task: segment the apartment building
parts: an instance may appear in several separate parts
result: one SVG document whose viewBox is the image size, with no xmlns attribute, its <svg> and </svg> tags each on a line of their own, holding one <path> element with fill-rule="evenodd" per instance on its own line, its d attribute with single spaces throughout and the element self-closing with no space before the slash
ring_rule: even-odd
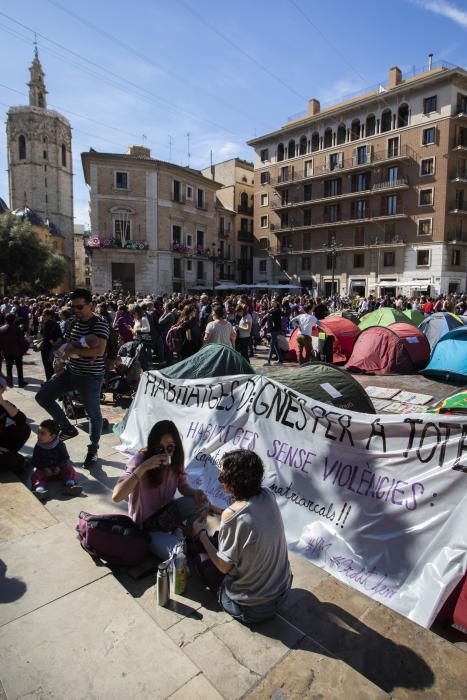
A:
<svg viewBox="0 0 467 700">
<path fill-rule="evenodd" d="M 295 282 L 314 294 L 368 294 L 464 291 L 467 287 L 467 74 L 463 68 L 431 65 L 426 71 L 406 77 L 397 66 L 390 69 L 387 86 L 321 110 L 318 99 L 309 99 L 307 115 L 291 120 L 278 130 L 249 141 L 255 150 L 255 230 L 259 245 L 259 257 L 255 260 L 254 281 Z"/>
<path fill-rule="evenodd" d="M 232 158 L 202 170 L 202 174 L 223 184 L 217 192 L 218 201 L 228 210 L 234 213 L 234 223 L 231 229 L 224 229 L 222 237 L 231 242 L 234 256 L 236 261 L 236 272 L 231 279 L 241 284 L 248 284 L 253 282 L 254 228 L 253 206 L 254 202 L 254 170 L 253 163 L 237 158 Z"/>
<path fill-rule="evenodd" d="M 152 158 L 150 149 L 140 146 L 130 146 L 126 154 L 100 153 L 92 150 L 81 155 L 85 179 L 90 188 L 91 232 L 86 244 L 91 263 L 92 290 L 96 292 L 118 289 L 161 294 L 166 292 L 211 289 L 232 273 L 234 263 L 229 245 L 220 234 L 221 226 L 232 225 L 234 213 L 227 211 L 215 197 L 221 183 L 205 177 L 198 170 L 169 163 Z"/>
</svg>

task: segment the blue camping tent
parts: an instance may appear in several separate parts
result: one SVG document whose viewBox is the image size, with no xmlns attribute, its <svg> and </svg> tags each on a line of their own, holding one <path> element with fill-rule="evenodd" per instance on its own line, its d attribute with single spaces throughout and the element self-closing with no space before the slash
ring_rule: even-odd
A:
<svg viewBox="0 0 467 700">
<path fill-rule="evenodd" d="M 450 331 L 467 323 L 467 317 L 462 317 L 449 312 L 438 312 L 426 317 L 425 320 L 420 323 L 419 328 L 426 336 L 430 345 L 432 351 L 439 340 Z"/>
<path fill-rule="evenodd" d="M 441 337 L 435 347 L 429 364 L 421 373 L 426 376 L 436 378 L 457 382 L 467 382 L 467 326 L 462 326 L 453 330 Z"/>
</svg>

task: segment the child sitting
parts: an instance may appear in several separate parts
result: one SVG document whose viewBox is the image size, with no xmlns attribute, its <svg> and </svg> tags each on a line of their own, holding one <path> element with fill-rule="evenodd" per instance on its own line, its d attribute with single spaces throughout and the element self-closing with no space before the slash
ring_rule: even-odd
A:
<svg viewBox="0 0 467 700">
<path fill-rule="evenodd" d="M 60 479 L 64 485 L 63 494 L 70 496 L 77 496 L 82 492 L 82 488 L 77 484 L 77 476 L 72 464 L 65 445 L 59 438 L 59 426 L 54 420 L 48 419 L 41 422 L 38 431 L 38 441 L 34 448 L 32 459 L 32 465 L 34 469 L 32 476 L 33 491 L 40 500 L 46 500 L 48 495 L 47 486 L 50 479 Z"/>
</svg>

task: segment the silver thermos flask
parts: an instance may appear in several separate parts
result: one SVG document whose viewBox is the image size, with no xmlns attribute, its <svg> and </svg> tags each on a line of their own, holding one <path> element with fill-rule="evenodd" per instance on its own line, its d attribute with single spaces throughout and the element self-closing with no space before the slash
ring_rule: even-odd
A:
<svg viewBox="0 0 467 700">
<path fill-rule="evenodd" d="M 164 607 L 167 606 L 170 600 L 170 592 L 168 570 L 168 562 L 163 562 L 158 568 L 157 574 L 156 589 L 157 604 Z"/>
</svg>

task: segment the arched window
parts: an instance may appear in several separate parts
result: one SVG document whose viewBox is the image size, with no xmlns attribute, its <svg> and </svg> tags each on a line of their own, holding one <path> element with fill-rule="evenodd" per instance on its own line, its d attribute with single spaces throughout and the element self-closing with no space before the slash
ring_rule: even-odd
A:
<svg viewBox="0 0 467 700">
<path fill-rule="evenodd" d="M 319 133 L 315 131 L 312 135 L 311 142 L 311 151 L 314 152 L 318 150 L 319 150 Z"/>
<path fill-rule="evenodd" d="M 360 120 L 358 119 L 354 119 L 351 124 L 351 142 L 360 138 Z"/>
<path fill-rule="evenodd" d="M 243 212 L 247 212 L 249 205 L 248 199 L 248 195 L 246 192 L 242 192 L 240 196 L 240 207 Z"/>
<path fill-rule="evenodd" d="M 341 124 L 338 126 L 337 133 L 337 144 L 339 145 L 345 143 L 346 137 L 346 128 L 345 124 Z"/>
<path fill-rule="evenodd" d="M 131 240 L 132 230 L 132 214 L 134 213 L 132 209 L 120 207 L 115 207 L 111 209 L 113 225 L 113 237 L 117 245 L 117 246 L 124 247 L 126 243 Z"/>
<path fill-rule="evenodd" d="M 24 135 L 20 135 L 18 139 L 18 156 L 20 160 L 26 159 L 26 140 Z"/>
<path fill-rule="evenodd" d="M 284 145 L 281 143 L 279 143 L 277 149 L 277 161 L 283 161 L 284 159 Z"/>
<path fill-rule="evenodd" d="M 408 104 L 404 103 L 404 104 L 400 105 L 398 111 L 398 122 L 397 124 L 398 128 L 408 126 L 409 109 Z"/>
<path fill-rule="evenodd" d="M 38 95 L 38 105 L 40 108 L 44 108 L 44 97 L 42 92 L 39 92 Z"/>
<path fill-rule="evenodd" d="M 391 130 L 392 114 L 391 109 L 387 109 L 382 112 L 381 119 L 381 132 L 386 132 L 390 130 Z"/>
<path fill-rule="evenodd" d="M 65 144 L 62 144 L 61 149 L 61 156 L 62 166 L 65 167 L 66 167 L 67 161 L 66 152 L 66 148 Z"/>
<path fill-rule="evenodd" d="M 371 136 L 375 134 L 376 130 L 376 119 L 374 114 L 371 114 L 367 116 L 366 121 L 365 136 Z"/>
<path fill-rule="evenodd" d="M 324 148 L 327 148 L 332 146 L 332 139 L 333 135 L 332 130 L 329 126 L 325 131 L 324 134 Z"/>
<path fill-rule="evenodd" d="M 307 140 L 306 136 L 302 136 L 300 139 L 299 146 L 299 151 L 300 155 L 305 155 L 307 151 Z"/>
<path fill-rule="evenodd" d="M 289 141 L 288 148 L 288 158 L 292 158 L 295 157 L 295 148 L 296 148 L 294 139 L 292 139 Z"/>
</svg>

